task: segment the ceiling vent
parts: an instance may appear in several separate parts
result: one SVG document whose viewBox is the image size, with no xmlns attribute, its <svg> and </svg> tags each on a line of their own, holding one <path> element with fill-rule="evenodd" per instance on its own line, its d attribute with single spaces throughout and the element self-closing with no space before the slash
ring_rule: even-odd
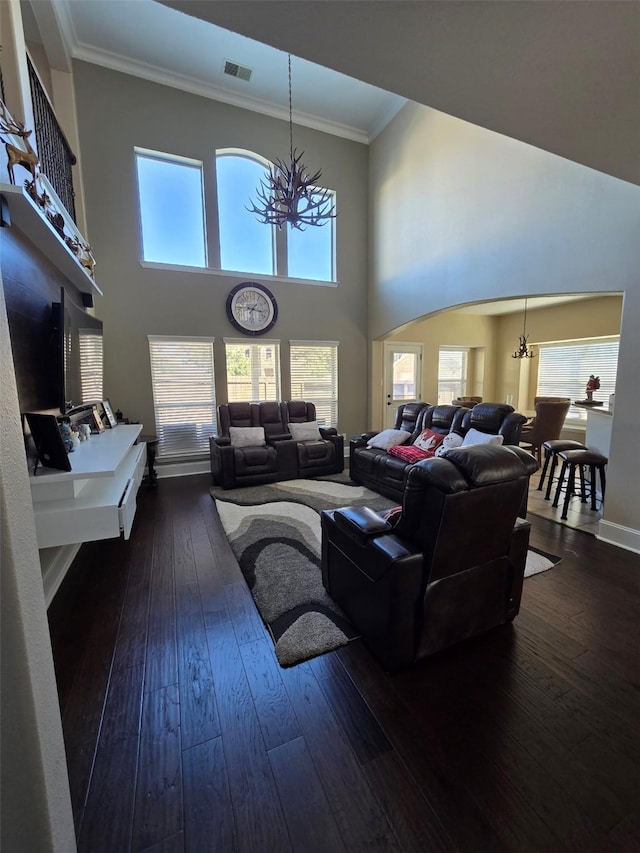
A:
<svg viewBox="0 0 640 853">
<path fill-rule="evenodd" d="M 225 60 L 224 67 L 224 74 L 236 78 L 249 82 L 252 74 L 252 69 L 242 66 L 237 63 Z"/>
</svg>

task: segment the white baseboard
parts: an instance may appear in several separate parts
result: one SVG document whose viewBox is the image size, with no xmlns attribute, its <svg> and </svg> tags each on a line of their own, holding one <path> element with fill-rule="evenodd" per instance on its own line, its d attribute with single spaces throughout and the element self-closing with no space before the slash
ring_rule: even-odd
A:
<svg viewBox="0 0 640 853">
<path fill-rule="evenodd" d="M 64 546 L 41 549 L 40 555 L 41 568 L 46 607 L 48 608 L 82 544 L 72 544 Z"/>
<path fill-rule="evenodd" d="M 640 554 L 640 530 L 631 529 L 605 520 L 600 520 L 597 538 L 600 540 L 627 550 Z"/>
</svg>

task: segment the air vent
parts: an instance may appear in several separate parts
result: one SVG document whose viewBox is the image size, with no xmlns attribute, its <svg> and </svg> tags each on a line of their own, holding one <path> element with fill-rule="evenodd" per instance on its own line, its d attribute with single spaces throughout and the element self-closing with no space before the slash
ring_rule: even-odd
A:
<svg viewBox="0 0 640 853">
<path fill-rule="evenodd" d="M 224 73 L 229 76 L 237 78 L 248 82 L 250 80 L 252 73 L 252 69 L 240 65 L 231 61 L 225 60 L 224 67 Z"/>
</svg>

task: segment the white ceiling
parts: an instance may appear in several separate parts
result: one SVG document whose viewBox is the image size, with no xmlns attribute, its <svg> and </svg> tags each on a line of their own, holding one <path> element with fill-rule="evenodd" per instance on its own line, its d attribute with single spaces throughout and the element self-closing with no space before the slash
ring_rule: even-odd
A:
<svg viewBox="0 0 640 853">
<path fill-rule="evenodd" d="M 288 118 L 288 72 L 287 53 L 150 0 L 54 0 L 54 5 L 71 57 L 95 63 L 280 118 Z M 292 60 L 292 95 L 294 122 L 365 143 L 369 142 L 405 103 L 406 99 L 317 64 L 294 56 Z M 40 31 L 48 32 L 48 18 L 44 17 L 45 0 L 32 4 L 21 0 L 27 38 L 47 45 L 48 37 L 42 38 Z M 250 82 L 230 77 L 222 72 L 226 60 L 251 68 Z"/>
</svg>

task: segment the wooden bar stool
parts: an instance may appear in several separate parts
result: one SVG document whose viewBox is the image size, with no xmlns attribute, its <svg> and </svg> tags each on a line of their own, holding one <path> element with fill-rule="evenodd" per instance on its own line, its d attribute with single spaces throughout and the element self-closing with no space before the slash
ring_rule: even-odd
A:
<svg viewBox="0 0 640 853">
<path fill-rule="evenodd" d="M 591 509 L 596 511 L 596 470 L 600 475 L 600 481 L 602 500 L 604 501 L 606 482 L 605 468 L 608 462 L 607 457 L 585 448 L 560 451 L 558 455 L 562 461 L 562 466 L 557 485 L 554 500 L 552 506 L 557 507 L 559 503 L 559 498 L 563 487 L 564 479 L 568 469 L 568 479 L 565 488 L 565 494 L 561 516 L 561 519 L 566 520 L 569 500 L 575 493 L 575 486 L 576 468 L 579 472 L 581 483 L 581 503 L 587 503 L 585 479 L 585 467 L 589 465 L 590 473 L 590 489 Z"/>
<path fill-rule="evenodd" d="M 537 490 L 542 490 L 549 467 L 550 462 L 551 466 L 547 487 L 544 499 L 549 501 L 555 471 L 558 461 L 558 454 L 562 451 L 576 449 L 587 449 L 586 445 L 573 440 L 556 439 L 544 441 L 542 445 L 545 457 L 544 464 Z"/>
</svg>

